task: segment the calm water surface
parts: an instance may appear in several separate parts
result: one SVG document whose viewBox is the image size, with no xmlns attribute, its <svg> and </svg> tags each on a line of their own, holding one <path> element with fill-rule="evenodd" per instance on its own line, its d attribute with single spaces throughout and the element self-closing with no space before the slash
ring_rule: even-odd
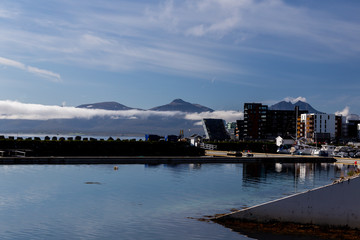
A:
<svg viewBox="0 0 360 240">
<path fill-rule="evenodd" d="M 0 165 L 0 239 L 227 239 L 250 239 L 217 224 L 199 221 L 195 219 L 206 216 L 229 212 L 233 209 L 239 209 L 331 183 L 334 179 L 347 172 L 349 168 L 331 164 L 205 164 L 201 165 L 187 164 L 177 165 L 120 165 L 116 172 L 113 165 Z"/>
</svg>

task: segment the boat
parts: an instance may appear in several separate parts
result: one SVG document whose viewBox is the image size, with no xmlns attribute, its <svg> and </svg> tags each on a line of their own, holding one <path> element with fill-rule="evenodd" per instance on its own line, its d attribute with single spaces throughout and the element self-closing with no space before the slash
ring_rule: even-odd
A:
<svg viewBox="0 0 360 240">
<path fill-rule="evenodd" d="M 300 143 L 298 143 L 298 144 L 294 146 L 296 150 L 293 154 L 296 155 L 311 155 L 314 150 L 314 147 L 311 146 L 306 144 Z"/>
<path fill-rule="evenodd" d="M 352 157 L 356 156 L 356 150 L 351 147 L 347 146 L 339 146 L 335 148 L 333 156 L 336 157 L 340 157 L 344 158 L 348 157 Z"/>
<path fill-rule="evenodd" d="M 326 145 L 321 145 L 321 150 L 320 148 L 319 156 L 332 156 L 334 155 L 334 151 L 336 148 L 336 146 L 332 145 L 324 144 Z"/>
<path fill-rule="evenodd" d="M 291 154 L 296 155 L 312 155 L 313 153 L 316 149 L 316 147 L 311 146 L 307 144 L 305 139 L 303 138 L 299 139 L 298 139 L 290 150 Z"/>
</svg>

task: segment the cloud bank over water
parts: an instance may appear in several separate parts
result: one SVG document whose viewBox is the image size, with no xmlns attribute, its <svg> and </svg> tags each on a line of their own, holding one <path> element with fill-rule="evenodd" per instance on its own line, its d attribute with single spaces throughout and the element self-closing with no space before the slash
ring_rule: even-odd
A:
<svg viewBox="0 0 360 240">
<path fill-rule="evenodd" d="M 162 111 L 140 110 L 135 109 L 129 110 L 116 111 L 97 109 L 88 109 L 72 107 L 63 107 L 61 106 L 23 103 L 17 101 L 3 100 L 0 103 L 0 119 L 27 120 L 39 120 L 62 119 L 71 119 L 75 118 L 84 119 L 90 119 L 96 117 L 108 117 L 114 119 L 146 119 L 152 117 L 156 117 L 169 118 L 173 117 L 182 118 L 185 120 L 189 120 L 198 121 L 204 118 L 221 118 L 228 122 L 243 119 L 243 113 L 234 111 L 220 111 L 197 113 L 188 113 L 176 111 Z"/>
</svg>

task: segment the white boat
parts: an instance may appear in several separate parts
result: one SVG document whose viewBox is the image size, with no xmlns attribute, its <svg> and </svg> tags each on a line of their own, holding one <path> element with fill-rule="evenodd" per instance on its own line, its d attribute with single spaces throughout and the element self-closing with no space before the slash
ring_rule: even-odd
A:
<svg viewBox="0 0 360 240">
<path fill-rule="evenodd" d="M 293 151 L 292 154 L 297 155 L 311 155 L 313 152 L 315 148 L 309 145 L 302 143 L 298 142 L 293 148 L 295 148 L 291 151 Z"/>
<path fill-rule="evenodd" d="M 334 152 L 336 148 L 337 147 L 333 145 L 329 145 L 325 144 L 326 145 L 321 145 L 321 147 L 319 155 L 322 156 L 333 156 L 334 154 Z"/>
<path fill-rule="evenodd" d="M 313 147 L 313 149 L 311 151 L 311 155 L 320 156 L 321 152 L 321 149 L 317 147 Z"/>
</svg>

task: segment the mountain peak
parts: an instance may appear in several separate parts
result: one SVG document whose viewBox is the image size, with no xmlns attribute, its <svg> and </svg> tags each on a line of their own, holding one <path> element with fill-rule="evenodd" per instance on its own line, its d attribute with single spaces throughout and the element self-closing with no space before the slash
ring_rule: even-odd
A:
<svg viewBox="0 0 360 240">
<path fill-rule="evenodd" d="M 76 107 L 79 108 L 96 109 L 111 110 L 115 110 L 113 111 L 120 110 L 127 110 L 134 109 L 129 107 L 128 107 L 119 103 L 112 101 L 110 102 L 104 102 L 89 104 L 83 104 Z"/>
<path fill-rule="evenodd" d="M 204 106 L 197 104 L 193 104 L 185 101 L 181 99 L 176 99 L 171 102 L 171 103 L 153 108 L 149 110 L 158 111 L 172 111 L 191 112 L 213 112 L 214 110 Z"/>
<path fill-rule="evenodd" d="M 182 104 L 187 103 L 185 101 L 179 98 L 180 99 L 175 99 L 170 103 L 177 103 Z"/>
<path fill-rule="evenodd" d="M 306 110 L 310 113 L 321 113 L 321 112 L 315 109 L 309 104 L 300 100 L 295 103 L 293 103 L 285 101 L 281 101 L 269 107 L 270 110 L 294 110 L 297 105 L 299 108 L 299 110 Z"/>
</svg>

